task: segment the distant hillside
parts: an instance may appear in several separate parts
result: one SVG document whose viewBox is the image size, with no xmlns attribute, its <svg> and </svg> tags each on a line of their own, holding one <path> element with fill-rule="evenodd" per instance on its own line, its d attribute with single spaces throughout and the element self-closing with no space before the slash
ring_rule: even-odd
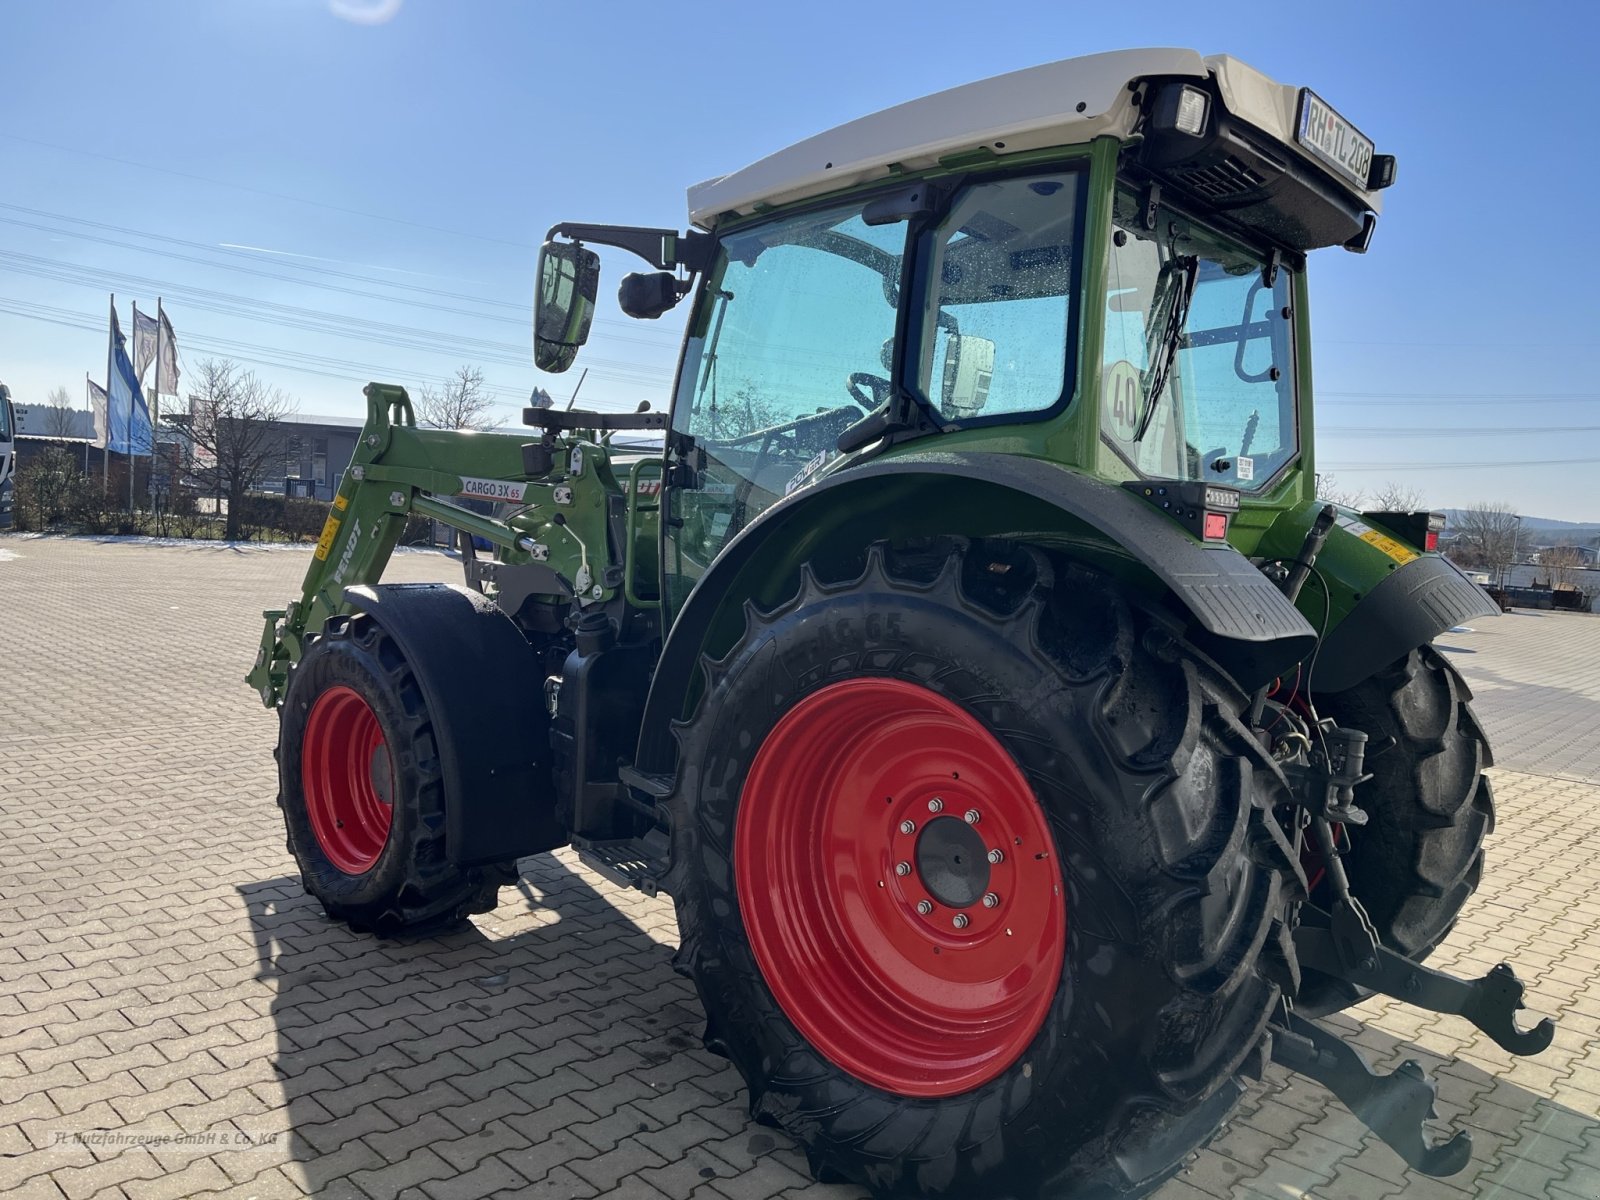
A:
<svg viewBox="0 0 1600 1200">
<path fill-rule="evenodd" d="M 1525 536 L 1547 542 L 1569 542 L 1577 544 L 1593 544 L 1600 535 L 1600 524 L 1573 522 L 1525 515 L 1522 519 L 1522 527 Z M 1460 517 L 1464 510 L 1446 508 L 1445 512 L 1451 527 L 1458 527 Z"/>
</svg>

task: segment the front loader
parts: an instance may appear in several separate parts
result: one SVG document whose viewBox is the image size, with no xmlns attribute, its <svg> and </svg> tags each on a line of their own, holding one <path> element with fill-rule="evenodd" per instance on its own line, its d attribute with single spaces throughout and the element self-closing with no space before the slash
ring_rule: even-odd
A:
<svg viewBox="0 0 1600 1200">
<path fill-rule="evenodd" d="M 1430 643 L 1448 627 L 1492 613 L 1481 592 L 1437 552 L 1438 514 L 1350 511 L 1316 499 L 1306 256 L 1327 246 L 1366 251 L 1397 165 L 1327 102 L 1227 58 L 1151 49 L 1068 60 L 967 85 L 860 119 L 689 190 L 690 231 L 564 223 L 552 229 L 539 259 L 534 362 L 565 371 L 587 339 L 605 245 L 649 263 L 620 282 L 620 307 L 643 320 L 692 304 L 675 393 L 667 412 L 526 411 L 527 435 L 422 431 L 402 388 L 370 384 L 365 432 L 336 497 L 300 598 L 268 618 L 250 683 L 280 716 L 280 801 L 305 885 L 333 917 L 386 935 L 420 931 L 491 909 L 520 857 L 566 845 L 613 881 L 674 898 L 681 930 L 677 964 L 700 988 L 708 1043 L 744 1074 L 753 1114 L 792 1133 L 817 1171 L 893 1196 L 1138 1196 L 1152 1190 L 1213 1134 L 1269 1060 L 1321 1081 L 1419 1172 L 1449 1175 L 1468 1161 L 1469 1137 L 1429 1138 L 1433 1086 L 1413 1063 L 1381 1076 L 1316 1019 L 1375 992 L 1464 1018 L 1518 1055 L 1548 1047 L 1553 1025 L 1518 1026 L 1523 987 L 1508 967 L 1462 981 L 1422 966 L 1478 884 L 1494 815 L 1487 744 L 1461 678 Z M 463 586 L 380 584 L 403 521 L 415 514 L 462 531 Z"/>
</svg>

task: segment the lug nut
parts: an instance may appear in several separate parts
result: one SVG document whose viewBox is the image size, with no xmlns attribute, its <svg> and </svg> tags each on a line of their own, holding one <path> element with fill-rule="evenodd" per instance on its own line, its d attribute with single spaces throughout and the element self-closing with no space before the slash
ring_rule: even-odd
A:
<svg viewBox="0 0 1600 1200">
<path fill-rule="evenodd" d="M 911 866 L 909 862 L 901 861 L 895 867 L 895 874 L 900 877 L 904 877 L 909 875 L 911 871 Z"/>
<path fill-rule="evenodd" d="M 985 908 L 992 909 L 997 907 L 1000 902 L 998 895 L 992 892 L 988 892 L 982 898 L 982 903 Z"/>
<path fill-rule="evenodd" d="M 929 915 L 933 909 L 933 904 L 927 899 L 920 900 L 916 907 L 918 913 L 924 916 Z"/>
<path fill-rule="evenodd" d="M 899 826 L 899 830 L 901 834 L 909 835 L 915 832 L 916 826 L 914 821 L 908 819 L 902 821 Z"/>
<path fill-rule="evenodd" d="M 975 825 L 980 821 L 981 815 L 977 809 L 970 809 L 965 812 L 964 817 L 965 821 L 970 825 Z"/>
<path fill-rule="evenodd" d="M 938 813 L 942 811 L 944 804 L 942 798 L 936 797 L 928 801 L 928 809 L 930 813 Z"/>
<path fill-rule="evenodd" d="M 993 849 L 988 852 L 987 859 L 990 864 L 999 865 L 1004 859 L 1004 853 L 999 849 Z"/>
<path fill-rule="evenodd" d="M 963 913 L 958 913 L 953 917 L 952 924 L 957 929 L 963 929 L 967 927 L 969 923 L 969 918 Z"/>
</svg>

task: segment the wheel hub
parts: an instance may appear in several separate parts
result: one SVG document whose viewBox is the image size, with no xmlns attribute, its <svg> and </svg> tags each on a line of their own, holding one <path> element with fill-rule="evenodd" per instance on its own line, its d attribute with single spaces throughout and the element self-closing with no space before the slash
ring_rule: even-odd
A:
<svg viewBox="0 0 1600 1200">
<path fill-rule="evenodd" d="M 928 822 L 917 837 L 914 861 L 914 875 L 919 878 L 934 901 L 951 908 L 962 909 L 978 903 L 989 890 L 990 864 L 987 857 L 989 849 L 973 827 L 957 816 L 939 816 Z"/>
<path fill-rule="evenodd" d="M 312 832 L 331 865 L 349 875 L 362 875 L 378 863 L 393 824 L 394 764 L 376 714 L 361 694 L 340 684 L 320 693 L 307 715 L 301 750 L 301 782 Z"/>
<path fill-rule="evenodd" d="M 932 690 L 907 681 L 864 676 L 819 688 L 785 713 L 756 752 L 741 791 L 734 833 L 734 866 L 741 917 L 762 975 L 789 1019 L 817 1050 L 860 1080 L 901 1095 L 932 1097 L 959 1094 L 998 1076 L 1024 1053 L 1044 1021 L 1061 980 L 1067 920 L 1053 837 L 1033 790 L 1003 745 L 966 709 Z"/>
</svg>

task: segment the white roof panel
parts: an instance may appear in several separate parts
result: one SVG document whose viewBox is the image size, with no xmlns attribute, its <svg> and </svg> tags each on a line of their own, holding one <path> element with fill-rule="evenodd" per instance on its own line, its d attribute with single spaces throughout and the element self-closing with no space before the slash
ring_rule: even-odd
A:
<svg viewBox="0 0 1600 1200">
<path fill-rule="evenodd" d="M 1129 82 L 1146 77 L 1215 77 L 1225 109 L 1311 160 L 1293 141 L 1299 88 L 1282 85 L 1229 55 L 1204 57 L 1190 49 L 1157 48 L 1114 51 L 1036 66 L 952 88 L 856 119 L 787 147 L 740 170 L 693 186 L 687 191 L 690 221 L 708 229 L 725 213 L 747 213 L 762 205 L 777 205 L 891 176 L 891 163 L 909 170 L 928 169 L 947 156 L 986 147 L 1000 155 L 1083 142 L 1104 134 L 1129 137 L 1138 115 L 1130 102 Z M 1375 212 L 1379 208 L 1377 194 L 1364 192 L 1362 197 Z"/>
</svg>

